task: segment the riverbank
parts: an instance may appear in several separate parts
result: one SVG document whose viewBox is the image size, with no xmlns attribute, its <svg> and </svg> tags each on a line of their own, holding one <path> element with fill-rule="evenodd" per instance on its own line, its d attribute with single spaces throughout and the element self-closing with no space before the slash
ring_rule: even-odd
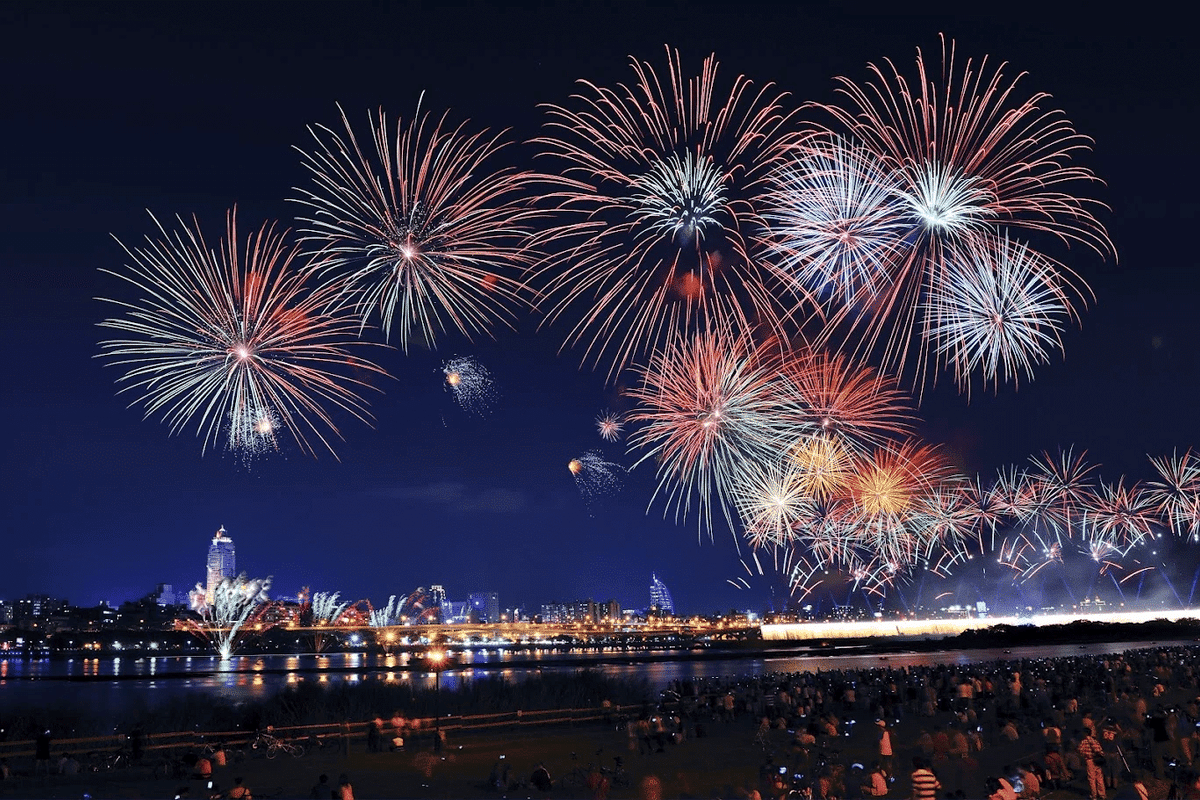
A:
<svg viewBox="0 0 1200 800">
<path fill-rule="evenodd" d="M 312 753 L 300 758 L 253 758 L 216 768 L 212 776 L 222 793 L 230 789 L 238 776 L 257 798 L 307 798 L 323 773 L 334 786 L 343 774 L 350 778 L 356 799 L 409 798 L 414 800 L 530 798 L 593 798 L 584 778 L 590 764 L 614 770 L 620 756 L 624 778 L 609 774 L 609 800 L 692 798 L 746 798 L 756 791 L 764 798 L 781 766 L 789 786 L 796 774 L 811 782 L 820 757 L 842 770 L 876 758 L 872 725 L 864 724 L 814 754 L 801 768 L 789 745 L 793 736 L 786 730 L 770 730 L 765 746 L 755 741 L 756 724 L 746 715 L 732 721 L 707 723 L 704 738 L 692 737 L 651 752 L 640 752 L 623 729 L 598 723 L 584 727 L 498 730 L 490 734 L 449 738 L 443 751 L 368 752 L 362 739 L 353 742 L 348 753 Z M 20 776 L 14 781 L 0 782 L 0 798 L 91 798 L 95 800 L 133 798 L 208 797 L 205 781 L 156 779 L 146 766 L 128 770 L 83 776 Z M 975 758 L 969 773 L 952 779 L 944 768 L 940 773 L 947 788 L 954 779 L 967 786 L 964 797 L 982 797 L 984 776 L 999 774 L 1005 765 L 1021 763 L 1041 753 L 1040 734 L 1016 742 L 991 746 Z M 941 712 L 930 718 L 901 719 L 891 730 L 896 746 L 896 778 L 888 797 L 909 796 L 909 759 L 919 751 L 915 744 L 924 730 L 944 728 L 952 719 L 951 713 Z M 537 764 L 544 763 L 555 784 L 549 793 L 518 785 L 501 791 L 487 785 L 498 765 L 507 765 L 512 784 L 527 781 Z M 1077 780 L 1062 789 L 1043 793 L 1044 800 L 1077 800 L 1087 793 Z M 1152 800 L 1166 798 L 1171 783 L 1151 778 L 1147 782 Z"/>
<path fill-rule="evenodd" d="M 1122 790 L 1132 789 L 1133 774 L 1143 777 L 1154 798 L 1165 797 L 1172 779 L 1189 786 L 1193 764 L 1200 763 L 1200 731 L 1168 748 L 1149 736 L 1149 716 L 1162 715 L 1165 730 L 1194 730 L 1200 719 L 1200 647 L 1193 644 L 1055 657 L 1010 655 L 990 661 L 948 663 L 943 659 L 902 666 L 899 659 L 876 658 L 870 667 L 832 659 L 816 671 L 763 671 L 755 677 L 709 679 L 678 684 L 675 691 L 630 709 L 624 720 L 617 708 L 606 712 L 603 692 L 581 707 L 593 709 L 586 723 L 581 715 L 550 715 L 558 724 L 533 724 L 530 714 L 510 714 L 486 728 L 456 728 L 440 715 L 446 746 L 433 750 L 435 723 L 427 719 L 405 736 L 405 750 L 388 751 L 390 720 L 372 747 L 360 720 L 389 714 L 377 696 L 349 718 L 360 723 L 299 759 L 261 757 L 265 748 L 230 750 L 232 761 L 212 774 L 223 792 L 240 776 L 257 797 L 308 797 L 318 775 L 349 775 L 358 798 L 586 797 L 589 765 L 622 771 L 610 773 L 610 797 L 719 798 L 782 796 L 793 783 L 809 784 L 820 778 L 848 785 L 865 776 L 853 768 L 879 759 L 880 726 L 888 731 L 895 755 L 890 796 L 903 798 L 909 791 L 911 759 L 919 756 L 933 765 L 946 791 L 982 798 L 990 778 L 1016 775 L 1017 766 L 1048 763 L 1053 747 L 1072 757 L 1089 726 L 1116 724 L 1119 749 L 1108 761 Z M 35 765 L 32 747 L 8 754 L 16 780 L 0 784 L 0 797 L 89 797 L 96 798 L 208 796 L 203 781 L 158 777 L 147 763 L 125 769 L 73 775 L 43 774 L 72 743 L 57 741 L 49 764 Z M 557 696 L 585 696 L 620 685 L 596 683 L 586 674 L 554 678 L 557 695 L 531 684 L 524 686 L 553 708 Z M 1078 761 L 1060 786 L 1041 795 L 1055 800 L 1085 796 L 1082 766 Z M 540 762 L 558 782 L 550 792 L 539 792 L 524 785 Z M 172 748 L 171 756 L 197 755 L 197 741 Z M 146 763 L 169 752 L 148 742 Z M 475 701 L 496 699 L 494 685 Z M 500 776 L 504 790 L 489 785 L 489 776 Z"/>
</svg>

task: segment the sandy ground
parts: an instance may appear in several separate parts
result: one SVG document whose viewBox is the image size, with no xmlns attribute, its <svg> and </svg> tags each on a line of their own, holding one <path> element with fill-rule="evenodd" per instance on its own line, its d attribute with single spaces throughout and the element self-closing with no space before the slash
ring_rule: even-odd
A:
<svg viewBox="0 0 1200 800">
<path fill-rule="evenodd" d="M 569 784 L 571 770 L 599 763 L 612 768 L 615 755 L 623 758 L 629 785 L 612 784 L 608 796 L 612 799 L 654 797 L 656 783 L 662 798 L 746 798 L 750 789 L 767 789 L 763 777 L 784 765 L 788 774 L 814 768 L 793 764 L 787 731 L 773 731 L 768 747 L 754 742 L 754 724 L 748 717 L 731 723 L 710 723 L 707 737 L 667 745 L 663 753 L 638 754 L 623 731 L 598 723 L 585 727 L 496 731 L 490 735 L 450 739 L 441 754 L 428 750 L 370 753 L 361 741 L 353 743 L 348 754 L 336 750 L 310 753 L 300 758 L 250 758 L 216 769 L 214 779 L 226 793 L 239 775 L 256 798 L 307 798 L 323 772 L 333 788 L 342 774 L 350 776 L 356 798 L 592 798 L 592 792 L 583 785 Z M 19 775 L 13 780 L 0 783 L 0 798 L 174 798 L 183 788 L 190 799 L 210 796 L 203 781 L 155 779 L 148 767 L 79 776 L 30 776 L 31 764 L 13 764 Z M 1030 735 L 1027 740 L 985 748 L 974 769 L 939 769 L 944 790 L 962 789 L 967 798 L 984 796 L 984 780 L 1006 764 L 1016 764 L 1041 752 L 1041 743 Z M 897 776 L 889 797 L 909 797 L 908 773 L 918 731 L 950 721 L 947 717 L 902 720 L 894 728 Z M 527 779 L 539 761 L 544 762 L 556 784 L 549 794 L 526 788 L 503 792 L 487 788 L 487 778 L 502 754 L 513 779 Z M 848 765 L 857 760 L 869 766 L 873 757 L 874 733 L 871 723 L 859 723 L 853 734 L 825 747 L 825 755 Z M 1088 796 L 1081 783 L 1042 796 L 1050 798 L 1078 798 Z M 1152 797 L 1166 797 L 1168 783 L 1151 781 Z"/>
</svg>

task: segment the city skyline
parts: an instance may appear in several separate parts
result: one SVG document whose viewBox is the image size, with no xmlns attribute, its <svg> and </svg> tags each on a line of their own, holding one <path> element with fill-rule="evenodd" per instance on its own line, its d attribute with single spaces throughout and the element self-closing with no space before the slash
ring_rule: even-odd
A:
<svg viewBox="0 0 1200 800">
<path fill-rule="evenodd" d="M 168 227 L 178 214 L 217 239 L 228 210 L 236 204 L 244 236 L 268 219 L 298 229 L 297 189 L 312 181 L 296 148 L 311 147 L 310 126 L 339 127 L 339 105 L 356 125 L 378 111 L 408 120 L 418 104 L 469 129 L 512 130 L 505 153 L 518 168 L 548 167 L 529 142 L 547 134 L 545 104 L 566 104 L 583 79 L 604 87 L 630 80 L 629 59 L 661 62 L 664 44 L 677 49 L 686 72 L 714 52 L 722 77 L 775 83 L 796 105 L 836 101 L 836 75 L 865 81 L 868 62 L 911 65 L 916 48 L 935 54 L 943 32 L 965 58 L 1007 62 L 1024 90 L 1048 93 L 1093 150 L 1077 158 L 1105 184 L 1088 188 L 1119 256 L 1102 258 L 1083 247 L 1055 247 L 1054 254 L 1091 287 L 1062 333 L 1063 347 L 1019 386 L 959 393 L 949 373 L 923 387 L 917 411 L 919 433 L 968 476 L 982 475 L 1069 447 L 1086 454 L 1104 480 L 1153 478 L 1150 462 L 1200 444 L 1193 403 L 1200 356 L 1190 344 L 1196 285 L 1184 234 L 1197 206 L 1187 190 L 1195 173 L 1187 138 L 1194 129 L 1183 34 L 1144 20 L 1077 19 L 1047 11 L 999 16 L 983 10 L 913 16 L 821 9 L 802 14 L 762 3 L 737 11 L 700 3 L 688 15 L 654 7 L 630 15 L 595 6 L 472 10 L 353 8 L 334 21 L 314 5 L 248 7 L 225 16 L 187 5 L 172 12 L 116 3 L 99 6 L 18 3 L 0 12 L 16 43 L 2 57 L 7 73 L 31 76 L 9 90 L 15 158 L 7 174 L 8 207 L 0 225 L 10 310 L 3 324 L 11 363 L 3 404 L 16 425 L 5 454 L 4 527 L 10 552 L 0 576 L 0 596 L 64 595 L 87 604 L 133 598 L 160 581 L 191 587 L 200 537 L 227 523 L 244 572 L 275 584 L 381 599 L 438 581 L 497 591 L 506 606 L 589 596 L 640 605 L 649 573 L 661 575 L 680 609 L 691 614 L 767 604 L 771 586 L 736 587 L 748 546 L 718 524 L 711 541 L 693 515 L 681 521 L 656 493 L 653 462 L 625 471 L 644 454 L 598 435 L 596 418 L 630 411 L 630 399 L 580 347 L 565 346 L 571 326 L 523 313 L 473 340 L 449 331 L 435 344 L 370 348 L 390 376 L 362 390 L 374 422 L 335 410 L 335 457 L 289 445 L 252 457 L 210 449 L 189 429 L 175 435 L 116 384 L 120 372 L 96 357 L 109 333 L 95 326 L 117 312 L 94 299 L 123 291 L 112 275 L 131 260 L 111 236 L 134 248 L 157 231 L 147 209 Z M 485 368 L 492 391 L 480 406 L 462 402 L 446 366 L 458 358 Z M 568 463 L 612 464 L 613 484 L 580 486 Z M 1180 580 L 1192 579 L 1193 551 L 1180 549 Z M 402 28 L 430 34 L 397 40 L 386 32 Z M 802 46 L 779 32 L 803 26 Z"/>
</svg>

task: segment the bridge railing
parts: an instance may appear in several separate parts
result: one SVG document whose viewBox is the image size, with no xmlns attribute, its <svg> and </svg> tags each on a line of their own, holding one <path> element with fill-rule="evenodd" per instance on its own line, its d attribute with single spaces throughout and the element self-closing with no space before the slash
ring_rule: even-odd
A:
<svg viewBox="0 0 1200 800">
<path fill-rule="evenodd" d="M 413 745 L 431 744 L 438 727 L 445 736 L 465 736 L 548 726 L 568 726 L 615 722 L 623 717 L 636 714 L 644 707 L 639 704 L 598 707 L 501 712 L 469 715 L 444 715 L 438 720 L 432 717 L 406 718 L 406 747 L 410 738 Z M 228 731 L 183 731 L 146 734 L 142 737 L 144 757 L 149 760 L 199 750 L 207 745 L 219 745 L 235 751 L 249 745 L 258 732 L 244 729 Z M 310 742 L 314 736 L 327 744 L 333 741 L 348 749 L 364 744 L 375 720 L 344 723 L 325 723 L 291 726 L 272 726 L 271 733 L 277 738 L 298 743 Z M 123 733 L 100 736 L 51 740 L 51 759 L 54 763 L 66 752 L 78 758 L 92 752 L 113 752 L 129 746 L 128 736 Z M 35 758 L 36 740 L 0 741 L 0 757 L 12 762 Z M 385 739 L 390 741 L 394 733 L 390 721 L 385 719 L 382 730 Z"/>
</svg>

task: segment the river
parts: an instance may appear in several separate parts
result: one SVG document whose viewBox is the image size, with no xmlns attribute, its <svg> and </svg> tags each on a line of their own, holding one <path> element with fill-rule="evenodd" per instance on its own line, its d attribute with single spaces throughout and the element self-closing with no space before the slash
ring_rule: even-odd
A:
<svg viewBox="0 0 1200 800">
<path fill-rule="evenodd" d="M 408 682 L 417 688 L 433 688 L 439 676 L 422 669 L 410 654 L 382 654 L 350 653 L 243 656 L 222 663 L 216 656 L 176 656 L 75 659 L 0 659 L 0 711 L 33 706 L 81 707 L 96 716 L 116 719 L 135 709 L 152 711 L 157 705 L 185 694 L 201 694 L 233 702 L 267 699 L 287 687 L 310 681 L 325 684 L 370 681 Z M 680 650 L 640 651 L 625 657 L 618 653 L 542 651 L 470 650 L 453 653 L 454 663 L 440 674 L 441 689 L 452 691 L 464 682 L 494 676 L 516 681 L 546 671 L 572 671 L 587 667 L 614 677 L 645 680 L 658 690 L 677 679 L 736 678 L 771 672 L 794 672 L 852 668 L 928 666 L 938 664 L 966 664 L 1002 660 L 1047 658 L 1112 653 L 1156 645 L 1145 642 L 1079 644 L 1067 644 L 991 649 L 949 650 L 932 652 L 868 653 L 860 649 L 833 650 L 814 655 L 809 651 L 740 654 L 720 651 L 691 654 Z"/>
</svg>

